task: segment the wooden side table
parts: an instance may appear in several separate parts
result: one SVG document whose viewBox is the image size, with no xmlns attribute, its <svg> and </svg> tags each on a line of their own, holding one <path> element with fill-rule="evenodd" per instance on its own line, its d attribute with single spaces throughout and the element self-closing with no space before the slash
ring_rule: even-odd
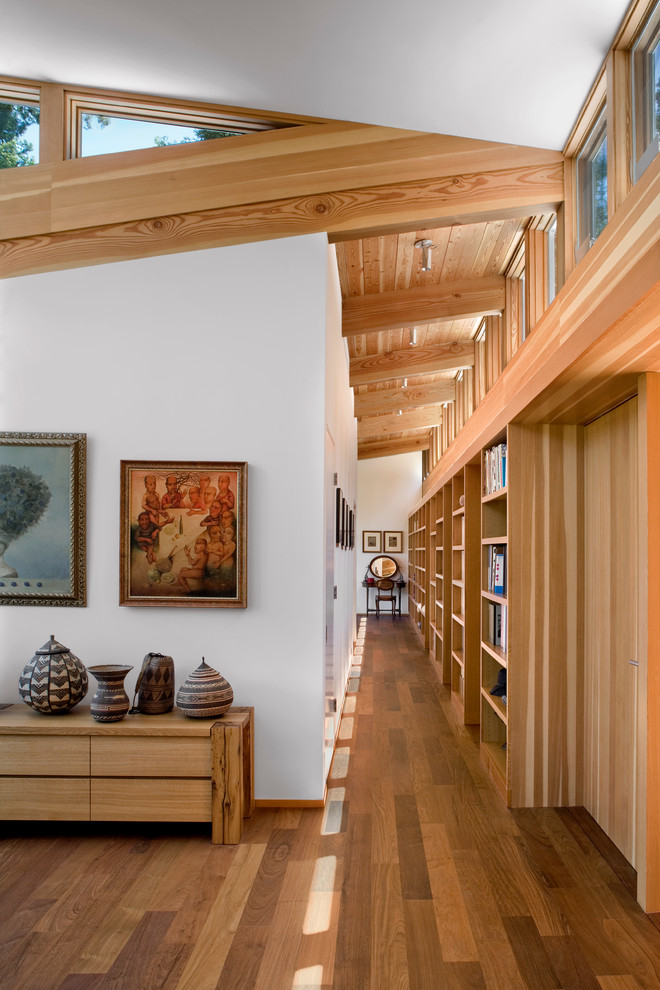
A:
<svg viewBox="0 0 660 990">
<path fill-rule="evenodd" d="M 116 723 L 95 723 L 87 709 L 78 707 L 64 715 L 43 715 L 23 705 L 12 705 L 0 711 L 0 818 L 18 820 L 158 821 L 211 821 L 213 843 L 239 843 L 245 818 L 254 812 L 253 707 L 234 707 L 217 719 L 190 719 L 177 709 L 164 715 L 131 715 Z"/>
</svg>

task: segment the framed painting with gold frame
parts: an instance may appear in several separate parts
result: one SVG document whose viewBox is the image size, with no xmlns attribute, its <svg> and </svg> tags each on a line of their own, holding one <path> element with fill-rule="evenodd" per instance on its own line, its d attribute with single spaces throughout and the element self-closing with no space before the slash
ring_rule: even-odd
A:
<svg viewBox="0 0 660 990">
<path fill-rule="evenodd" d="M 186 607 L 230 607 L 243 608 L 247 606 L 247 462 L 121 461 L 120 605 Z"/>
</svg>

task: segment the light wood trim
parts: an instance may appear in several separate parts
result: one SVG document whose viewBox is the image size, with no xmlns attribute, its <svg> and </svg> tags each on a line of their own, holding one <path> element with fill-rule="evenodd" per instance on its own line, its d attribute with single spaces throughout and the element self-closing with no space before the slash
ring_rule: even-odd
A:
<svg viewBox="0 0 660 990">
<path fill-rule="evenodd" d="M 604 411 L 603 402 L 628 391 L 639 373 L 660 366 L 660 327 L 656 316 L 660 308 L 660 226 L 656 207 L 660 198 L 660 160 L 654 160 L 637 183 L 618 212 L 574 271 L 527 340 L 481 403 L 460 436 L 450 445 L 423 485 L 424 499 L 449 479 L 460 464 L 464 464 L 523 411 L 542 420 L 585 422 Z"/>
<path fill-rule="evenodd" d="M 603 64 L 582 107 L 574 124 L 564 149 L 564 157 L 569 158 L 575 157 L 593 125 L 597 119 L 605 103 L 606 97 L 606 73 L 605 64 Z"/>
<path fill-rule="evenodd" d="M 351 386 L 362 385 L 409 376 L 457 370 L 474 365 L 474 343 L 454 343 L 411 347 L 386 353 L 353 358 L 351 362 L 349 382 Z"/>
<path fill-rule="evenodd" d="M 344 338 L 377 330 L 397 329 L 405 326 L 473 317 L 500 312 L 504 307 L 504 278 L 499 276 L 460 280 L 399 290 L 344 298 L 342 305 L 342 331 Z"/>
<path fill-rule="evenodd" d="M 357 426 L 358 440 L 374 437 L 384 437 L 390 434 L 421 429 L 426 429 L 430 430 L 442 421 L 442 406 L 429 406 L 424 408 L 402 411 L 402 415 L 390 414 L 365 417 L 359 420 Z"/>
<path fill-rule="evenodd" d="M 624 16 L 613 41 L 612 48 L 617 49 L 629 48 L 634 43 L 635 37 L 650 15 L 657 0 L 632 0 Z"/>
<path fill-rule="evenodd" d="M 430 432 L 422 436 L 394 438 L 380 441 L 366 441 L 358 443 L 358 460 L 426 450 L 430 448 Z"/>
<path fill-rule="evenodd" d="M 394 388 L 380 389 L 376 391 L 356 393 L 354 397 L 354 414 L 358 417 L 388 413 L 394 413 L 401 409 L 406 410 L 421 406 L 454 401 L 456 392 L 455 383 L 452 379 L 445 384 L 439 383 L 409 386 L 402 388 Z"/>
<path fill-rule="evenodd" d="M 40 89 L 39 159 L 40 163 L 62 162 L 65 157 L 64 135 L 65 131 L 65 110 L 64 87 L 58 84 L 50 83 L 42 83 Z"/>
<path fill-rule="evenodd" d="M 606 65 L 607 93 L 607 129 L 608 167 L 607 182 L 608 204 L 608 217 L 612 218 L 615 212 L 622 204 L 632 187 L 631 171 L 633 154 L 631 90 L 630 79 L 631 59 L 630 52 L 614 49 L 608 54 Z"/>
</svg>

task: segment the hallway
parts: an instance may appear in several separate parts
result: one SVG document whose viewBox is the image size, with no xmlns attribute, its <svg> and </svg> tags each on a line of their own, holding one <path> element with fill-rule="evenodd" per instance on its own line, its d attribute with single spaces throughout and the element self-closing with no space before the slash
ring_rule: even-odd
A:
<svg viewBox="0 0 660 990">
<path fill-rule="evenodd" d="M 660 987 L 660 934 L 568 810 L 506 811 L 481 765 L 474 732 L 457 724 L 450 702 L 408 620 L 370 619 L 356 652 L 325 810 L 257 809 L 238 847 L 210 846 L 207 826 L 93 826 L 5 823 L 0 852 L 0 987 L 4 990 L 369 990 L 543 990 L 630 990 Z"/>
</svg>

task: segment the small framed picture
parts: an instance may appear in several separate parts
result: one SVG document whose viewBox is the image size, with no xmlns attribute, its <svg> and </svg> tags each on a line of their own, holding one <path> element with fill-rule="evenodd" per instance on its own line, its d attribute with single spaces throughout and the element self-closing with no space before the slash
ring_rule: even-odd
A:
<svg viewBox="0 0 660 990">
<path fill-rule="evenodd" d="M 138 606 L 210 607 L 246 608 L 247 603 L 247 463 L 241 462 L 121 461 L 120 604 Z"/>
<path fill-rule="evenodd" d="M 365 530 L 362 534 L 363 552 L 370 553 L 382 553 L 382 535 L 381 531 L 371 531 Z"/>
<path fill-rule="evenodd" d="M 341 489 L 338 486 L 335 490 L 335 534 L 336 546 L 340 548 L 342 541 L 342 502 L 343 498 Z"/>
<path fill-rule="evenodd" d="M 403 549 L 403 531 L 384 531 L 384 553 L 401 553 Z"/>
<path fill-rule="evenodd" d="M 353 509 L 349 509 L 349 533 L 348 548 L 353 550 L 354 546 L 354 525 L 355 517 Z"/>
<path fill-rule="evenodd" d="M 86 606 L 85 578 L 86 564 L 85 536 L 86 494 L 86 434 L 52 433 L 15 433 L 1 432 L 0 437 L 0 604 L 19 605 Z"/>
</svg>

